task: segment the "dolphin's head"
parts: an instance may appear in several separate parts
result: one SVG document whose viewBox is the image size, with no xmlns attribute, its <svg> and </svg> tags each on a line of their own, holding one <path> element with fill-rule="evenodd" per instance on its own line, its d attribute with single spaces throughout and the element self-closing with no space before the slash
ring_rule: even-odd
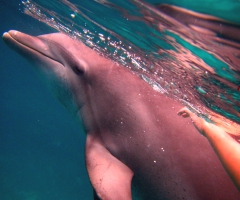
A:
<svg viewBox="0 0 240 200">
<path fill-rule="evenodd" d="M 58 33 L 43 35 L 35 37 L 16 31 L 10 31 L 3 34 L 3 38 L 7 45 L 27 59 L 31 63 L 47 84 L 63 105 L 75 116 L 79 110 L 84 104 L 86 101 L 86 95 L 91 84 L 92 79 L 91 78 L 92 74 L 89 69 L 91 68 L 91 71 L 97 71 L 102 62 L 98 62 L 99 56 L 93 51 L 87 47 L 82 43 L 72 39 L 64 34 Z M 98 66 L 95 64 L 98 63 Z"/>
</svg>

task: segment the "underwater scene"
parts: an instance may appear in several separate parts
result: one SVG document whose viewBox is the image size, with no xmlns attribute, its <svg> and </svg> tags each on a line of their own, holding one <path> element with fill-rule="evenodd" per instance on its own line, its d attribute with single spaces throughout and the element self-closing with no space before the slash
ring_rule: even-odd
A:
<svg viewBox="0 0 240 200">
<path fill-rule="evenodd" d="M 1 24 L 0 29 L 2 34 L 10 30 L 17 30 L 27 34 L 35 36 L 57 32 L 62 32 L 75 40 L 79 40 L 103 57 L 108 59 L 132 72 L 149 85 L 155 91 L 172 99 L 186 107 L 198 117 L 204 118 L 208 122 L 218 125 L 240 146 L 240 16 L 240 1 L 234 0 L 201 0 L 197 1 L 183 0 L 69 0 L 33 0 L 3 0 L 0 5 Z M 93 189 L 89 180 L 85 164 L 85 150 L 86 134 L 66 110 L 45 86 L 27 61 L 7 47 L 1 39 L 0 46 L 1 51 L 0 68 L 1 85 L 0 122 L 0 200 L 46 200 L 50 199 L 69 200 L 86 200 L 93 199 Z M 182 192 L 178 197 L 168 194 L 150 197 L 149 199 L 183 199 L 203 199 L 201 195 L 191 194 L 184 196 Z M 237 190 L 232 192 L 229 199 L 238 199 Z M 239 180 L 233 179 L 234 183 L 240 191 L 240 178 L 238 174 Z M 147 199 L 146 195 L 141 197 L 134 193 L 136 199 Z M 136 178 L 135 185 L 140 181 Z M 173 194 L 181 192 L 172 191 Z M 140 184 L 139 188 L 144 187 Z"/>
</svg>

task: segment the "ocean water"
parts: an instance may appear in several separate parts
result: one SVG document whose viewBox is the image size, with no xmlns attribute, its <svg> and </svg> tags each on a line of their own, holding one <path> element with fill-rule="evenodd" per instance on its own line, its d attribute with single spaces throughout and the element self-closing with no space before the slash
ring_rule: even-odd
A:
<svg viewBox="0 0 240 200">
<path fill-rule="evenodd" d="M 149 0 L 144 3 L 140 1 L 99 0 L 49 1 L 38 0 L 33 1 L 3 0 L 0 5 L 1 33 L 14 29 L 33 35 L 37 35 L 60 31 L 64 32 L 83 41 L 83 42 L 103 55 L 131 69 L 137 73 L 155 89 L 180 101 L 197 112 L 205 114 L 208 110 L 216 112 L 238 123 L 240 122 L 240 61 L 240 2 L 233 0 L 203 0 L 199 1 L 181 0 Z M 84 164 L 84 150 L 85 136 L 67 112 L 44 86 L 35 74 L 27 62 L 0 41 L 0 78 L 1 82 L 0 99 L 0 200 L 21 200 L 56 199 L 85 200 L 92 199 L 92 190 L 86 172 Z M 171 7 L 167 6 L 163 7 L 163 4 L 173 5 L 193 11 L 187 18 L 181 14 L 187 10 L 174 10 L 175 15 L 170 14 Z M 210 20 L 208 16 L 196 18 L 196 13 L 201 13 L 222 19 Z M 224 30 L 232 30 L 233 35 Z"/>
<path fill-rule="evenodd" d="M 103 55 L 135 71 L 154 88 L 178 100 L 192 108 L 199 113 L 208 113 L 207 109 L 214 111 L 235 121 L 240 123 L 239 108 L 240 97 L 239 53 L 240 31 L 239 2 L 233 1 L 221 1 L 221 2 L 201 0 L 196 3 L 189 1 L 181 1 L 181 4 L 173 1 L 145 1 L 135 0 L 123 1 L 111 0 L 80 1 L 50 1 L 38 0 L 34 1 L 22 1 L 23 12 L 54 29 L 65 33 L 80 40 Z M 209 10 L 209 4 L 213 5 Z M 179 6 L 174 7 L 169 5 Z"/>
<path fill-rule="evenodd" d="M 0 79 L 1 77 L 0 101 L 0 200 L 51 200 L 55 199 L 64 200 L 87 200 L 92 199 L 92 191 L 84 164 L 84 153 L 85 135 L 79 131 L 80 129 L 68 113 L 48 90 L 25 60 L 7 47 L 1 39 L 0 42 Z M 13 29 L 36 35 L 54 32 L 50 28 L 34 19 L 22 13 L 20 5 L 21 1 L 15 0 L 5 1 L 1 1 L 0 10 L 1 25 L 0 27 L 1 33 Z"/>
</svg>

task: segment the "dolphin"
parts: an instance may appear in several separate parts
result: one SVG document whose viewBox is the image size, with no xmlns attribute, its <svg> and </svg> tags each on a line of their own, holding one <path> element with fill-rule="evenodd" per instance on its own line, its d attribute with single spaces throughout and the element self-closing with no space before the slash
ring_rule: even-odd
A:
<svg viewBox="0 0 240 200">
<path fill-rule="evenodd" d="M 178 199 L 203 200 L 209 199 L 214 200 L 233 200 L 240 199 L 240 194 L 225 171 L 207 140 L 197 132 L 191 122 L 176 115 L 182 105 L 169 97 L 154 90 L 129 69 L 115 63 L 109 59 L 101 56 L 81 42 L 61 33 L 42 35 L 35 37 L 13 30 L 3 34 L 3 39 L 9 47 L 26 58 L 60 101 L 64 105 L 83 128 L 86 134 L 85 157 L 87 171 L 94 190 L 94 199 L 111 200 L 128 200 L 132 199 L 155 200 L 174 200 Z"/>
</svg>

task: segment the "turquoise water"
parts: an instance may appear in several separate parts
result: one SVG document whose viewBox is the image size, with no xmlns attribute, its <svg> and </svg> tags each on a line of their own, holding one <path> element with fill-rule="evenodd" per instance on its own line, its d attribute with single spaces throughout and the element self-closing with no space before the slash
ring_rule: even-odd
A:
<svg viewBox="0 0 240 200">
<path fill-rule="evenodd" d="M 83 1 L 79 2 L 53 1 L 39 1 L 24 1 L 23 8 L 25 13 L 55 29 L 68 34 L 72 37 L 79 39 L 95 50 L 115 61 L 120 63 L 136 72 L 156 89 L 169 95 L 199 112 L 207 113 L 206 108 L 221 114 L 235 121 L 240 122 L 239 112 L 240 108 L 239 104 L 240 96 L 239 87 L 240 83 L 239 62 L 240 36 L 240 18 L 238 13 L 240 9 L 239 2 L 233 1 L 222 1 L 218 3 L 214 1 L 199 1 L 195 3 L 188 1 L 175 2 L 171 1 L 147 1 L 143 2 L 138 0 L 124 1 Z M 180 6 L 185 10 L 180 11 L 165 4 Z M 192 11 L 196 12 L 185 16 L 186 11 Z M 198 12 L 206 15 L 198 17 Z M 214 6 L 209 9 L 210 4 Z"/>
<path fill-rule="evenodd" d="M 66 1 L 35 1 L 23 2 L 16 0 L 3 0 L 0 6 L 1 32 L 14 29 L 33 35 L 44 34 L 60 30 L 80 39 L 101 54 L 110 58 L 137 72 L 141 77 L 159 91 L 175 98 L 187 105 L 192 106 L 197 110 L 211 109 L 235 121 L 240 123 L 240 94 L 238 88 L 240 84 L 240 65 L 239 38 L 232 38 L 219 32 L 212 37 L 213 30 L 209 28 L 202 29 L 202 33 L 197 32 L 188 26 L 179 18 L 166 18 L 163 14 L 156 11 L 160 3 L 170 4 L 218 17 L 228 21 L 231 26 L 238 28 L 240 23 L 240 2 L 233 0 L 217 1 L 211 0 L 191 1 L 184 0 L 180 1 L 172 0 L 164 1 L 148 0 L 148 4 L 141 5 L 136 1 L 91 0 L 71 1 L 67 5 Z M 84 134 L 79 132 L 79 128 L 64 109 L 47 90 L 25 60 L 7 48 L 1 40 L 0 78 L 1 82 L 0 129 L 0 199 L 6 200 L 71 199 L 87 200 L 92 198 L 92 190 L 89 183 L 84 164 L 84 148 L 85 138 Z M 205 31 L 210 30 L 211 34 Z M 225 39 L 231 43 L 227 43 Z"/>
</svg>

